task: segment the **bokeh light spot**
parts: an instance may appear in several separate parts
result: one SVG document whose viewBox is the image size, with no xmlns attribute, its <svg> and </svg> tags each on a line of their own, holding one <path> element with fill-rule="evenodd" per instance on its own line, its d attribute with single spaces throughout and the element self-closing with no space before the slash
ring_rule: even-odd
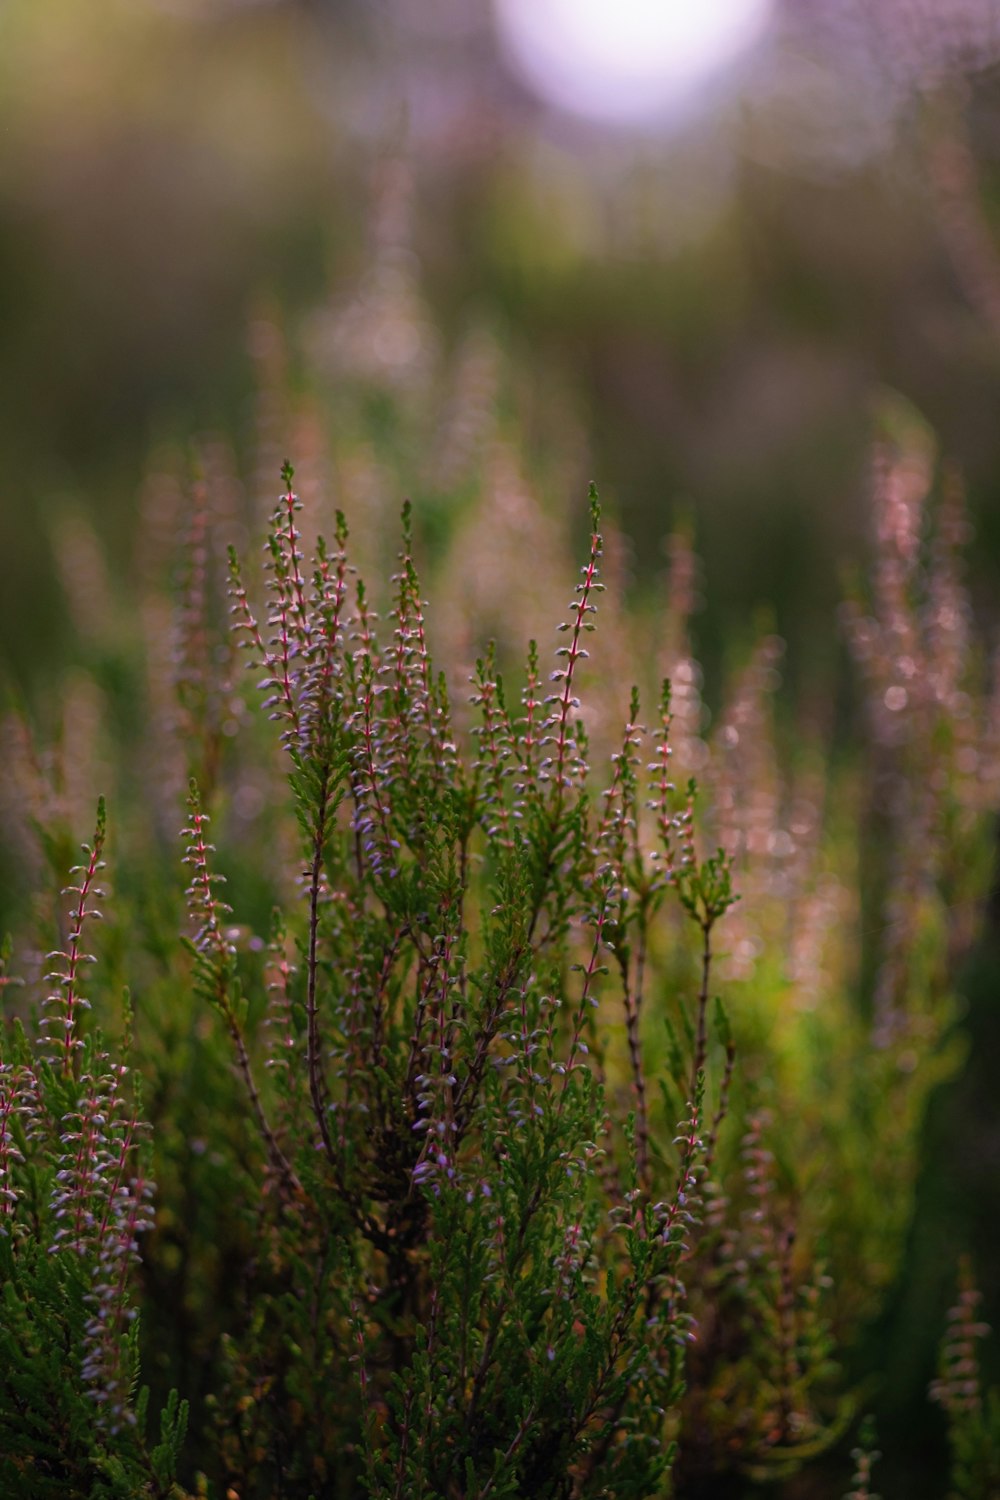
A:
<svg viewBox="0 0 1000 1500">
<path fill-rule="evenodd" d="M 555 106 L 592 119 L 623 124 L 658 123 L 687 112 L 701 91 L 750 49 L 764 35 L 773 7 L 773 0 L 613 0 L 494 0 L 498 33 L 514 67 L 534 91 Z"/>
</svg>

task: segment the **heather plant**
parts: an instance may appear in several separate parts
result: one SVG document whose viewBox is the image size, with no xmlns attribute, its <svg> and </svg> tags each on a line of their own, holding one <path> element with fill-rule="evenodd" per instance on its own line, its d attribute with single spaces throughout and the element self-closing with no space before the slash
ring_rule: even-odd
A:
<svg viewBox="0 0 1000 1500">
<path fill-rule="evenodd" d="M 715 1494 L 783 1480 L 839 1439 L 857 1405 L 842 1364 L 894 1279 L 910 1219 L 920 1123 L 930 1089 L 953 1068 L 954 969 L 985 881 L 997 761 L 995 700 L 977 657 L 961 570 L 961 492 L 937 478 L 926 434 L 904 419 L 878 449 L 874 583 L 855 592 L 846 625 L 865 680 L 873 725 L 869 761 L 839 766 L 821 745 L 790 759 L 774 724 L 781 643 L 763 635 L 708 728 L 690 626 L 697 590 L 690 536 L 679 530 L 656 611 L 628 602 L 622 544 L 591 497 L 591 540 L 551 665 L 535 643 L 520 667 L 513 646 L 526 572 L 547 599 L 564 577 L 557 524 L 512 480 L 506 439 L 471 473 L 452 537 L 414 538 L 420 512 L 404 511 L 402 551 L 387 595 L 365 590 L 339 513 L 326 545 L 287 476 L 259 570 L 245 559 L 247 528 L 234 469 L 222 444 L 207 445 L 191 506 L 167 474 L 151 481 L 137 572 L 146 656 L 108 662 L 108 620 L 90 633 L 91 669 L 72 678 L 61 745 L 39 754 L 22 718 L 9 721 L 11 821 L 38 890 L 63 875 L 85 785 L 100 765 L 122 807 L 116 887 L 84 1008 L 77 976 L 87 898 L 69 923 L 42 897 L 24 921 L 21 970 L 2 1061 L 22 1081 L 62 1035 L 81 1094 L 47 1106 L 48 1132 L 13 1133 L 27 1106 L 7 1085 L 0 1166 L 17 1194 L 33 1160 L 57 1179 L 69 1141 L 100 1235 L 36 1263 L 81 1270 L 82 1322 L 40 1318 L 62 1353 L 60 1396 L 102 1419 L 61 1424 L 82 1441 L 87 1484 L 123 1464 L 125 1493 L 169 1493 L 172 1462 L 201 1494 L 250 1496 Z M 49 1477 L 11 1383 L 4 1391 L 22 1490 Z M 33 1023 L 34 945 L 64 952 L 49 1027 Z M 447 599 L 467 594 L 470 569 L 500 639 L 469 659 L 470 629 Z M 430 665 L 439 612 L 428 612 L 413 556 L 422 549 L 440 592 L 445 674 Z M 147 1447 L 136 1360 L 165 1416 L 160 1445 Z M 100 1041 L 120 1029 L 122 982 L 135 993 L 134 1041 Z M 117 1154 L 116 1218 L 100 1206 L 107 1150 Z M 115 702 L 116 680 L 143 682 L 143 712 Z M 112 713 L 130 746 L 123 765 L 100 725 Z M 96 579 L 78 570 L 73 585 L 84 625 Z M 244 655 L 261 687 L 263 713 L 236 679 Z M 184 1449 L 175 1387 L 192 1400 L 195 1419 Z M 178 530 L 184 541 L 171 587 L 160 560 Z M 856 1457 L 855 1492 L 870 1485 L 870 1443 Z M 32 1218 L 24 1244 L 57 1242 Z M 385 544 L 368 532 L 360 551 L 376 562 Z M 83 1126 L 98 1111 L 112 1146 Z"/>
<path fill-rule="evenodd" d="M 173 1395 L 161 1413 L 159 1442 L 146 1444 L 147 1388 L 137 1395 L 138 1353 L 134 1276 L 140 1235 L 150 1227 L 152 1189 L 137 1090 L 129 1083 L 129 1006 L 125 998 L 125 1034 L 110 1053 L 98 1029 L 84 1036 L 80 1016 L 91 1006 L 84 989 L 86 931 L 101 914 L 98 907 L 106 815 L 101 802 L 92 846 L 84 846 L 85 863 L 73 869 L 65 947 L 49 955 L 51 988 L 32 1037 L 15 1025 L 0 1054 L 0 1281 L 3 1291 L 3 1319 L 0 1328 L 0 1473 L 5 1493 L 40 1497 L 76 1494 L 100 1497 L 171 1494 L 173 1474 L 186 1425 L 187 1407 Z"/>
<path fill-rule="evenodd" d="M 239 1493 L 305 1493 L 319 1481 L 332 1493 L 405 1494 L 648 1494 L 663 1482 L 673 1459 L 663 1422 L 679 1396 L 689 1320 L 680 1268 L 704 1191 L 711 932 L 733 898 L 724 857 L 697 858 L 688 795 L 678 798 L 667 776 L 669 708 L 664 697 L 650 795 L 659 834 L 658 864 L 645 859 L 638 843 L 638 724 L 630 720 L 602 806 L 586 798 L 585 742 L 575 721 L 576 686 L 600 590 L 598 508 L 592 495 L 592 545 L 546 692 L 534 648 L 517 717 L 488 656 L 476 668 L 479 754 L 469 763 L 456 746 L 445 685 L 432 674 L 408 528 L 385 645 L 361 586 L 351 601 L 342 523 L 333 553 L 319 546 L 311 586 L 299 544 L 296 496 L 288 489 L 269 541 L 270 602 L 265 637 L 233 560 L 234 612 L 280 728 L 304 847 L 304 919 L 293 963 L 281 919 L 272 942 L 274 1011 L 267 1059 L 280 1101 L 274 1123 L 264 1113 L 240 1028 L 238 990 L 196 791 L 188 830 L 198 985 L 229 1028 L 258 1128 L 272 1201 L 254 1329 L 233 1357 L 231 1391 L 266 1390 L 268 1399 L 221 1412 L 228 1477 Z M 677 1044 L 682 1108 L 672 1146 L 652 1152 L 639 1031 L 649 919 L 672 885 L 703 935 L 702 980 L 689 1037 Z M 633 1110 L 625 1121 L 608 1115 L 602 1083 L 604 1050 L 594 1016 L 604 999 L 613 954 L 632 1061 Z M 286 1369 L 290 1339 L 303 1355 Z"/>
<path fill-rule="evenodd" d="M 589 919 L 602 938 L 609 919 L 594 903 L 593 887 L 603 876 L 613 897 L 618 888 L 628 889 L 638 908 L 633 914 L 625 906 L 614 912 L 613 930 L 621 992 L 617 1006 L 598 994 L 600 946 L 576 954 L 588 1002 L 597 1001 L 599 1031 L 591 1038 L 579 1020 L 569 1033 L 570 1065 L 589 1055 L 597 1080 L 617 1093 L 619 1122 L 633 1108 L 634 1162 L 616 1169 L 633 1173 L 627 1192 L 637 1193 L 641 1174 L 650 1172 L 650 1118 L 665 1132 L 692 1105 L 696 1080 L 707 1060 L 712 930 L 730 904 L 729 857 L 719 853 L 699 866 L 693 852 L 693 787 L 678 797 L 666 777 L 670 697 L 661 699 L 660 744 L 659 780 L 650 801 L 661 843 L 664 884 L 651 883 L 642 866 L 635 754 L 640 735 L 636 703 L 626 727 L 622 749 L 613 754 L 613 774 L 603 799 L 608 806 L 593 838 L 590 869 L 584 861 L 587 802 L 579 801 L 576 815 L 582 820 L 574 836 L 572 870 L 581 887 L 556 885 L 558 862 L 544 842 L 538 850 L 523 841 L 523 830 L 541 829 L 545 839 L 557 839 L 539 816 L 539 802 L 525 796 L 536 739 L 548 739 L 555 729 L 556 752 L 535 762 L 540 784 L 554 778 L 557 805 L 565 806 L 571 768 L 583 768 L 582 757 L 566 734 L 571 718 L 566 697 L 553 694 L 547 707 L 559 717 L 540 731 L 536 718 L 539 709 L 538 662 L 534 652 L 529 660 L 522 721 L 523 746 L 518 745 L 516 727 L 509 723 L 503 685 L 490 655 L 477 666 L 475 702 L 483 717 L 476 736 L 482 750 L 472 777 L 487 799 L 485 833 L 501 851 L 519 850 L 514 868 L 540 880 L 553 879 L 551 917 L 537 902 L 529 908 L 528 932 L 537 927 L 541 911 L 547 949 L 554 941 L 547 932 L 559 932 L 566 947 L 557 960 L 562 972 L 573 962 L 574 923 Z M 841 1335 L 858 1322 L 860 1296 L 865 1295 L 868 1307 L 892 1269 L 892 1258 L 883 1266 L 879 1259 L 893 1242 L 892 1224 L 887 1227 L 885 1209 L 896 1202 L 902 1235 L 912 1171 L 903 1156 L 889 1157 L 893 1139 L 912 1161 L 912 1121 L 931 1081 L 942 1066 L 922 1057 L 915 1066 L 899 1066 L 902 1045 L 872 1047 L 858 1024 L 856 1050 L 844 1052 L 844 1038 L 839 1042 L 845 1068 L 866 1067 L 864 1100 L 869 1111 L 876 1109 L 886 1162 L 873 1163 L 866 1183 L 853 1183 L 854 1225 L 857 1280 L 837 1301 L 821 1264 L 817 1267 L 815 1246 L 824 1230 L 829 1240 L 835 1222 L 810 1223 L 811 1210 L 800 1186 L 788 1182 L 788 1169 L 778 1169 L 766 1140 L 773 1137 L 773 1122 L 765 1111 L 747 1112 L 739 1169 L 721 1182 L 710 1182 L 706 1171 L 704 1189 L 712 1204 L 699 1239 L 702 1261 L 688 1276 L 688 1306 L 697 1309 L 698 1339 L 689 1354 L 688 1372 L 694 1376 L 685 1406 L 687 1436 L 676 1477 L 682 1488 L 693 1488 L 720 1473 L 719 1444 L 723 1439 L 736 1467 L 763 1475 L 794 1467 L 803 1452 L 813 1451 L 835 1431 L 845 1412 L 828 1403 L 825 1418 L 814 1409 L 814 1387 L 831 1378 L 831 1319 L 838 1314 Z M 396 850 L 413 850 L 416 828 L 424 838 L 419 809 L 402 802 L 402 822 L 392 808 L 396 797 L 415 794 L 420 785 L 417 754 L 405 736 L 401 714 L 382 735 L 391 750 L 378 775 L 374 758 L 380 739 L 374 714 L 378 686 L 394 696 L 398 714 L 407 663 L 417 686 L 412 694 L 423 739 L 435 753 L 434 725 L 438 723 L 441 747 L 454 745 L 444 697 L 435 700 L 426 655 L 425 625 L 409 554 L 396 581 L 398 592 L 393 615 L 396 650 L 390 679 L 383 661 L 380 684 L 371 655 L 372 622 L 362 593 L 355 632 L 361 642 L 364 696 L 352 719 L 363 727 L 363 750 L 354 753 L 355 809 L 367 791 L 369 811 L 359 819 L 356 809 L 350 821 L 357 845 L 359 820 L 369 858 L 389 864 L 394 881 L 408 882 Z M 683 1002 L 673 1016 L 663 1055 L 668 1082 L 662 1101 L 649 1102 L 639 1022 L 654 914 L 662 916 L 662 897 L 672 894 L 682 923 L 694 920 L 701 942 L 701 981 L 697 991 L 698 1022 L 684 1016 Z M 287 524 L 271 535 L 270 564 L 277 594 L 270 621 L 279 633 L 267 648 L 254 622 L 241 581 L 235 580 L 237 617 L 241 630 L 258 652 L 273 699 L 271 710 L 285 722 L 286 747 L 298 754 L 288 726 L 295 727 L 294 702 L 289 699 L 290 663 L 307 661 L 320 631 L 307 625 L 301 582 L 305 567 L 296 552 L 293 500 L 288 496 Z M 708 1136 L 706 1169 L 714 1160 L 732 1081 L 735 1047 L 727 1021 L 719 1016 L 717 1099 Z M 411 1180 L 431 1183 L 437 1197 L 444 1190 L 440 1174 L 454 1173 L 467 1198 L 471 1190 L 460 1170 L 462 1162 L 446 1149 L 422 1155 L 411 1150 Z M 488 1219 L 451 1220 L 449 1243 L 489 1243 Z M 730 716 L 743 730 L 746 755 L 751 755 L 753 719 L 760 725 L 763 715 L 749 707 L 755 684 L 752 679 L 745 688 L 747 708 L 734 707 Z M 426 786 L 445 786 L 464 792 L 453 750 L 448 748 L 445 775 L 438 766 L 427 773 Z M 454 1061 L 461 1056 L 449 1031 L 439 1043 L 449 1061 L 439 1060 L 447 1090 L 462 1086 Z M 836 1120 L 808 1120 L 812 1131 L 823 1130 L 827 1172 L 834 1172 L 838 1147 Z M 374 1398 L 385 1419 L 378 1432 L 393 1433 L 392 1412 L 401 1421 L 388 1388 Z M 474 831 L 474 823 L 450 824 L 439 818 L 439 825 L 465 848 Z M 848 1171 L 856 1177 L 857 1121 L 840 1149 L 850 1153 L 843 1184 L 846 1190 Z M 842 1011 L 813 1042 L 818 1052 L 826 1046 L 837 1023 L 849 1034 L 849 1017 Z M 338 582 L 327 617 L 340 620 L 344 605 L 344 575 L 337 572 Z M 293 757 L 293 784 L 302 822 L 304 768 Z M 446 934 L 432 934 L 448 955 L 468 941 L 464 932 L 453 938 Z M 453 1126 L 430 1115 L 426 1130 L 447 1143 Z M 344 1078 L 363 1076 L 364 1070 L 345 1045 Z M 373 948 L 396 963 L 396 939 L 383 935 Z M 870 1227 L 868 1210 L 875 1195 L 882 1199 L 882 1222 L 876 1232 Z M 574 628 L 568 652 L 570 667 L 582 658 L 580 629 Z M 398 1400 L 408 1402 L 406 1424 L 411 1420 L 415 1397 L 408 1379 L 398 1391 Z M 490 906 L 494 915 L 515 911 L 514 896 L 503 887 L 503 901 Z M 486 1052 L 494 1039 L 512 1043 L 512 1034 L 495 1033 L 489 1011 Z M 367 1129 L 377 1106 L 362 1094 L 361 1114 Z M 604 1148 L 613 1161 L 621 1152 L 621 1143 L 614 1149 L 610 1114 L 604 1124 L 611 1138 Z M 375 1131 L 379 1144 L 391 1141 L 390 1160 L 397 1140 L 381 1123 Z M 596 863 L 613 835 L 616 864 Z M 446 887 L 438 899 L 442 906 L 466 905 Z M 468 1065 L 478 1077 L 483 1042 L 480 1038 Z M 396 745 L 405 745 L 405 776 L 395 769 Z M 309 1077 L 311 1103 L 315 1113 L 313 1073 L 308 1064 L 298 1070 L 299 1077 Z M 378 995 L 365 1009 L 379 1018 L 387 1002 Z M 798 1097 L 804 1103 L 816 1080 L 798 1081 Z M 485 1261 L 478 1277 L 488 1284 L 499 1274 Z M 435 1279 L 449 1287 L 447 1260 L 438 1265 Z M 353 916 L 346 935 L 350 945 L 363 926 Z M 310 891 L 316 888 L 315 842 L 309 867 Z M 940 994 L 937 1024 L 945 1024 L 947 996 Z M 477 1165 L 490 1157 L 479 1140 L 473 1158 Z M 913 1113 L 902 1129 L 891 1121 L 907 1108 Z M 419 1050 L 412 1034 L 407 1043 L 407 1059 L 416 1057 Z M 379 1019 L 377 1066 L 383 1068 L 381 1029 L 384 1023 Z M 359 1331 L 359 1359 L 372 1332 Z M 429 1306 L 438 1307 L 436 1296 L 417 1321 L 430 1325 Z M 738 819 L 740 797 L 731 793 L 728 803 Z M 598 1255 L 592 1241 L 590 1254 L 598 1263 L 607 1261 L 607 1249 Z M 343 532 L 340 528 L 337 568 L 343 568 Z M 514 799 L 505 796 L 504 782 L 513 778 L 514 782 Z M 565 1453 L 558 1471 L 565 1476 L 571 1466 Z M 420 869 L 436 868 L 442 856 L 437 854 Z M 488 1201 L 500 1196 L 487 1179 Z M 605 1213 L 624 1206 L 611 1197 Z M 338 889 L 349 889 L 346 874 L 336 881 Z M 306 1022 L 312 1013 L 306 979 Z M 842 1221 L 849 1196 L 837 1202 Z M 384 1369 L 385 1356 L 373 1359 L 375 1370 Z M 413 1079 L 426 1089 L 426 1075 L 418 1073 Z M 771 1043 L 771 1059 L 780 1063 L 780 1054 Z M 452 1306 L 457 1295 L 449 1291 L 444 1305 Z M 674 859 L 674 845 L 684 850 L 684 858 Z M 419 989 L 413 1003 L 415 1017 L 420 1006 Z M 540 1094 L 531 1107 L 544 1108 Z M 352 770 L 346 764 L 342 775 L 349 779 Z M 795 1128 L 784 1121 L 784 1136 Z M 719 795 L 723 815 L 728 799 Z M 522 1429 L 511 1417 L 513 1434 Z M 759 892 L 758 906 L 764 906 L 764 891 Z M 453 1393 L 445 1406 L 458 1404 Z M 244 1387 L 252 1372 L 243 1370 Z M 274 1167 L 273 1146 L 266 1146 Z M 841 1253 L 844 1269 L 852 1263 Z M 590 1123 L 589 1136 L 600 1135 Z M 326 666 L 327 682 L 335 674 Z M 497 1061 L 514 1066 L 502 1055 Z M 459 868 L 467 856 L 459 853 Z M 481 977 L 474 987 L 485 988 Z M 605 1445 L 614 1448 L 605 1432 Z M 492 1155 L 503 1160 L 495 1146 Z M 830 1055 L 823 1062 L 829 1072 Z"/>
<path fill-rule="evenodd" d="M 981 1295 L 974 1282 L 967 1261 L 960 1268 L 958 1299 L 948 1314 L 947 1329 L 940 1346 L 938 1378 L 931 1385 L 930 1396 L 946 1413 L 952 1457 L 952 1483 L 948 1500 L 984 1500 L 997 1493 L 1000 1482 L 1000 1395 L 994 1387 L 984 1391 L 980 1367 L 979 1345 L 991 1330 L 977 1316 Z"/>
<path fill-rule="evenodd" d="M 873 1470 L 881 1455 L 874 1445 L 874 1435 L 871 1422 L 867 1421 L 863 1424 L 859 1446 L 852 1450 L 851 1456 L 855 1464 L 855 1471 L 853 1477 L 853 1488 L 845 1495 L 844 1500 L 881 1500 L 880 1496 L 872 1489 Z"/>
</svg>

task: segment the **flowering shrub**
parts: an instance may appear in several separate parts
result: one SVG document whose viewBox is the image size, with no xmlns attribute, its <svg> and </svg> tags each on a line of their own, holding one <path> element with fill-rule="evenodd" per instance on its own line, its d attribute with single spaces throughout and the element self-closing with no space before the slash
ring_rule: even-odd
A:
<svg viewBox="0 0 1000 1500">
<path fill-rule="evenodd" d="M 642 767 L 636 703 L 603 798 L 590 800 L 577 690 L 600 593 L 598 507 L 592 494 L 592 545 L 546 685 L 533 648 L 518 713 L 488 656 L 475 673 L 478 754 L 461 756 L 444 683 L 432 674 L 408 527 L 384 644 L 361 588 L 351 597 L 342 522 L 333 553 L 319 547 L 311 579 L 300 547 L 296 496 L 288 488 L 270 538 L 268 623 L 260 627 L 233 559 L 233 610 L 285 750 L 303 847 L 304 925 L 294 946 L 280 923 L 271 944 L 272 1004 L 267 1051 L 277 1113 L 265 1116 L 239 1019 L 239 979 L 208 863 L 204 813 L 193 789 L 188 834 L 197 985 L 230 1030 L 266 1158 L 266 1251 L 251 1301 L 269 1309 L 235 1356 L 231 1391 L 266 1390 L 266 1401 L 220 1405 L 229 1482 L 240 1494 L 305 1493 L 313 1486 L 383 1495 L 651 1493 L 672 1466 L 665 1414 L 679 1401 L 690 1318 L 680 1266 L 702 1212 L 708 1145 L 725 1109 L 721 1083 L 708 1106 L 711 933 L 733 899 L 725 856 L 697 857 L 690 801 L 668 781 L 669 698 L 664 696 L 646 795 L 659 838 L 654 860 L 639 842 Z M 687 1039 L 676 1044 L 680 1118 L 653 1153 L 640 1032 L 650 928 L 662 901 L 674 891 L 702 935 L 702 977 Z M 629 1113 L 607 1106 L 605 1025 L 626 1027 L 631 1073 Z"/>
<path fill-rule="evenodd" d="M 958 493 L 948 491 L 935 529 L 926 522 L 934 478 L 926 451 L 911 442 L 884 448 L 877 491 L 879 562 L 873 591 L 853 601 L 847 627 L 870 689 L 874 744 L 867 769 L 782 768 L 770 710 L 780 646 L 763 639 L 707 739 L 688 628 L 693 561 L 682 535 L 672 547 L 673 592 L 658 646 L 626 602 L 592 489 L 590 542 L 550 665 L 534 642 L 518 675 L 503 641 L 475 660 L 469 703 L 451 697 L 461 674 L 436 674 L 409 513 L 382 620 L 352 567 L 344 518 L 314 545 L 287 466 L 260 580 L 229 552 L 226 604 L 216 586 L 228 502 L 200 489 L 189 530 L 173 667 L 174 737 L 141 750 L 171 772 L 145 778 L 141 838 L 126 824 L 119 886 L 85 995 L 83 977 L 106 838 L 104 814 L 72 884 L 69 920 L 36 911 L 36 925 L 57 923 L 50 980 L 10 994 L 0 1062 L 0 1261 L 6 1312 L 0 1332 L 0 1472 L 13 1494 L 180 1495 L 275 1497 L 698 1496 L 782 1480 L 829 1449 L 851 1425 L 855 1403 L 840 1364 L 894 1277 L 911 1210 L 917 1134 L 929 1089 L 954 1066 L 945 1038 L 964 914 L 985 886 L 998 721 L 973 648 L 959 566 Z M 11 722 L 11 771 L 35 820 L 34 865 L 60 871 L 68 841 L 50 777 L 20 722 Z M 145 847 L 187 779 L 183 848 Z M 242 647 L 264 697 L 257 716 L 234 685 L 235 647 Z M 887 920 L 858 960 L 859 885 Z M 878 847 L 860 852 L 843 827 L 844 808 L 863 810 Z M 854 1494 L 870 1493 L 871 1443 L 856 1449 Z M 638 680 L 616 729 L 611 707 L 631 664 Z M 937 1398 L 962 1413 L 950 1354 Z M 149 714 L 163 698 L 162 659 L 150 663 Z M 138 997 L 119 1039 L 121 975 Z M 149 1399 L 162 1409 L 158 1442 L 146 1436 Z M 603 633 L 611 674 L 589 655 Z M 151 639 L 165 630 L 150 588 Z"/>
<path fill-rule="evenodd" d="M 130 1286 L 140 1235 L 150 1226 L 152 1196 L 135 1091 L 129 1088 L 127 1001 L 126 1033 L 112 1058 L 96 1029 L 84 1039 L 79 1017 L 91 1005 L 83 991 L 85 928 L 98 917 L 106 814 L 101 802 L 93 844 L 84 848 L 85 864 L 74 868 L 66 947 L 50 955 L 52 988 L 34 1038 L 15 1027 L 5 1042 L 0 1069 L 0 1266 L 4 1313 L 0 1333 L 0 1471 L 5 1493 L 43 1497 L 76 1494 L 101 1497 L 168 1494 L 186 1423 L 186 1406 L 172 1396 L 162 1413 L 159 1444 L 148 1448 L 144 1439 L 147 1390 L 134 1397 L 138 1366 L 135 1315 Z"/>
</svg>

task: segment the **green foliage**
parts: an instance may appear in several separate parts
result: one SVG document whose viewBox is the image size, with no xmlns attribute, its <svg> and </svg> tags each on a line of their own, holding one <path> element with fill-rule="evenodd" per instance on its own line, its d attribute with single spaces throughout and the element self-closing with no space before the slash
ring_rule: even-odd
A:
<svg viewBox="0 0 1000 1500">
<path fill-rule="evenodd" d="M 244 1500 L 682 1497 L 782 1482 L 842 1438 L 858 1404 L 842 1364 L 894 1275 L 910 1215 L 918 1129 L 929 1089 L 954 1063 L 946 1048 L 959 911 L 981 873 L 989 782 L 988 704 L 966 636 L 954 534 L 923 549 L 915 517 L 894 511 L 872 597 L 852 618 L 876 718 L 870 768 L 828 769 L 830 819 L 779 768 L 769 702 L 775 643 L 762 641 L 706 743 L 683 612 L 669 618 L 669 661 L 605 580 L 604 524 L 592 486 L 590 542 L 548 676 L 534 641 L 519 674 L 501 641 L 475 660 L 468 703 L 448 695 L 462 674 L 434 672 L 409 506 L 382 621 L 349 560 L 347 525 L 337 512 L 331 545 L 313 540 L 287 464 L 259 578 L 219 544 L 201 496 L 176 652 L 174 780 L 149 778 L 87 995 L 81 988 L 106 829 L 103 808 L 66 916 L 40 909 L 32 920 L 57 932 L 49 995 L 11 990 L 0 1058 L 0 1476 L 14 1494 L 176 1495 L 175 1472 L 200 1494 Z M 955 1419 L 956 1495 L 979 1500 L 993 1420 L 981 1405 Z M 624 728 L 602 698 L 609 675 L 588 660 L 599 609 L 611 659 L 636 667 Z M 150 838 L 157 806 L 179 807 L 187 789 L 181 850 Z M 858 888 L 891 918 L 860 958 Z M 264 699 L 256 715 L 230 680 L 236 638 Z M 872 855 L 838 819 L 871 810 L 880 838 Z M 43 849 L 60 883 L 66 827 L 54 818 Z M 867 1494 L 871 1442 L 856 1450 L 855 1494 Z M 910 866 L 918 834 L 934 852 L 919 883 Z M 224 570 L 233 630 L 219 631 Z"/>
<path fill-rule="evenodd" d="M 95 906 L 107 824 L 101 800 L 93 846 L 83 846 L 87 862 L 71 871 L 67 947 L 48 956 L 53 966 L 45 1015 L 30 1041 L 19 1024 L 10 1030 L 0 1058 L 0 1283 L 4 1313 L 0 1329 L 0 1472 L 5 1492 L 32 1499 L 80 1493 L 106 1500 L 174 1494 L 173 1475 L 186 1424 L 186 1406 L 173 1397 L 161 1419 L 161 1442 L 149 1452 L 144 1441 L 145 1392 L 136 1400 L 138 1329 L 132 1297 L 133 1263 L 152 1212 L 137 1098 L 128 1084 L 129 1010 L 126 996 L 126 1034 L 114 1057 L 105 1051 L 99 1030 L 83 1036 L 80 1015 L 91 1006 L 82 989 L 85 927 L 102 915 Z"/>
<path fill-rule="evenodd" d="M 235 1042 L 274 1182 L 264 1280 L 250 1294 L 256 1310 L 218 1409 L 228 1480 L 241 1494 L 306 1493 L 319 1481 L 338 1494 L 361 1482 L 371 1495 L 567 1495 L 573 1482 L 590 1492 L 648 1493 L 670 1470 L 663 1415 L 678 1399 L 688 1318 L 680 1269 L 701 1196 L 704 1056 L 693 1060 L 691 1099 L 681 1133 L 654 1173 L 644 1145 L 641 1185 L 634 1129 L 614 1128 L 592 1058 L 601 1055 L 594 1017 L 608 976 L 609 932 L 647 923 L 625 889 L 625 821 L 636 801 L 631 768 L 615 775 L 599 821 L 586 794 L 583 749 L 573 727 L 576 676 L 599 590 L 600 533 L 596 531 L 548 695 L 541 701 L 531 667 L 519 719 L 512 720 L 490 656 L 478 666 L 476 700 L 483 712 L 478 759 L 462 760 L 444 691 L 430 670 L 418 580 L 408 551 L 400 559 L 390 638 L 380 647 L 363 600 L 347 615 L 343 548 L 332 563 L 321 548 L 308 600 L 290 491 L 278 513 L 270 544 L 271 638 L 265 642 L 233 565 L 236 613 L 281 731 L 303 849 L 304 912 L 293 951 L 290 914 L 275 927 L 281 1042 L 267 1059 L 280 1083 L 281 1127 L 264 1118 L 233 1017 L 232 962 L 204 853 L 197 801 L 189 828 L 196 984 L 222 1011 Z M 245 1403 L 248 1387 L 268 1398 Z"/>
</svg>

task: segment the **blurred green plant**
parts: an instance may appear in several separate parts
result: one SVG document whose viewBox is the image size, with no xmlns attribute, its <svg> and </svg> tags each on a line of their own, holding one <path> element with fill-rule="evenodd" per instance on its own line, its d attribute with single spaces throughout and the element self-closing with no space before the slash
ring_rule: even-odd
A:
<svg viewBox="0 0 1000 1500">
<path fill-rule="evenodd" d="M 952 1482 L 948 1500 L 986 1500 L 1000 1489 L 1000 1392 L 993 1388 L 983 1391 L 977 1345 L 990 1333 L 989 1327 L 976 1318 L 981 1295 L 974 1283 L 967 1260 L 960 1267 L 958 1300 L 948 1313 L 948 1327 L 940 1348 L 938 1379 L 933 1382 L 929 1395 L 946 1413 L 952 1457 Z"/>
</svg>

